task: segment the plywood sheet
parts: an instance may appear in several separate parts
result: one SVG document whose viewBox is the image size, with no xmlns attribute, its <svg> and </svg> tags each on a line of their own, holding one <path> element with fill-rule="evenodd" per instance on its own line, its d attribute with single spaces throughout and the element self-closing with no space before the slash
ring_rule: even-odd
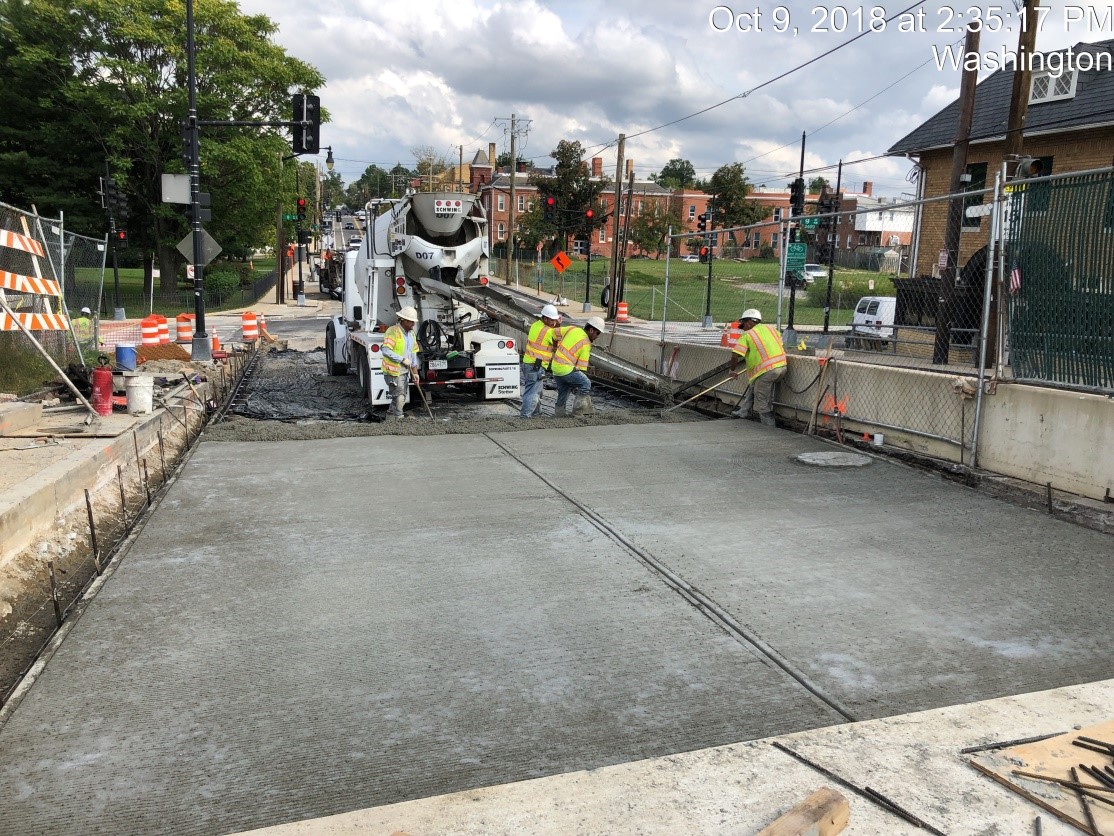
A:
<svg viewBox="0 0 1114 836">
<path fill-rule="evenodd" d="M 1105 766 L 1114 766 L 1114 758 L 1073 745 L 1073 741 L 1083 736 L 1114 744 L 1114 719 L 1107 722 L 1036 742 L 969 756 L 972 766 L 1061 819 L 1078 827 L 1085 832 L 1091 832 L 1079 798 L 1073 789 L 1053 783 L 1014 774 L 1018 770 L 1071 781 L 1071 768 L 1083 764 L 1101 769 Z M 1096 801 L 1087 801 L 1098 833 L 1107 836 L 1114 836 L 1114 806 Z M 1098 781 L 1079 770 L 1079 783 L 1098 786 Z M 1103 794 L 1114 803 L 1114 793 Z"/>
</svg>

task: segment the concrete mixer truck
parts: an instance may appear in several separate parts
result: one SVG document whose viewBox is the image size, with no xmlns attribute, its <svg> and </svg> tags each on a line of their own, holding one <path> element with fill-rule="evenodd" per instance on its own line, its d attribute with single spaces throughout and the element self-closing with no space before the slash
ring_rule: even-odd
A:
<svg viewBox="0 0 1114 836">
<path fill-rule="evenodd" d="M 484 401 L 519 398 L 519 355 L 515 339 L 495 333 L 493 319 L 468 303 L 468 288 L 486 285 L 488 273 L 486 219 L 475 195 L 447 192 L 409 193 L 400 199 L 370 201 L 367 206 L 368 229 L 358 249 L 344 253 L 342 313 L 327 323 L 325 348 L 327 372 L 334 375 L 356 374 L 362 391 L 372 406 L 388 405 L 387 383 L 381 370 L 384 330 L 395 322 L 400 308 L 413 305 L 418 312 L 419 371 L 422 388 L 430 392 L 449 387 L 465 389 Z"/>
</svg>

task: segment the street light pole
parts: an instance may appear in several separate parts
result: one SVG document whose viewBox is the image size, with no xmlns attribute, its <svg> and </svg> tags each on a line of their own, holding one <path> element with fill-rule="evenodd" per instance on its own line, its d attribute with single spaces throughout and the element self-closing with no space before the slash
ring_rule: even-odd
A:
<svg viewBox="0 0 1114 836">
<path fill-rule="evenodd" d="M 708 214 L 708 233 L 704 239 L 704 244 L 707 250 L 708 265 L 707 276 L 706 303 L 703 321 L 703 328 L 712 328 L 711 304 L 713 269 L 713 245 L 714 238 L 711 233 L 714 226 L 714 196 L 709 203 Z"/>
</svg>

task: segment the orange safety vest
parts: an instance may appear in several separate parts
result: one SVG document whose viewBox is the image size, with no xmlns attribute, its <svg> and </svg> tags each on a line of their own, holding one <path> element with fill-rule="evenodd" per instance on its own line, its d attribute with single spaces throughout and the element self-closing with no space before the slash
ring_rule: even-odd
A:
<svg viewBox="0 0 1114 836">
<path fill-rule="evenodd" d="M 749 330 L 743 332 L 732 352 L 745 357 L 748 380 L 752 382 L 767 371 L 787 365 L 787 360 L 781 337 L 773 326 L 763 323 L 759 323 Z"/>
<path fill-rule="evenodd" d="M 586 371 L 589 363 L 591 348 L 591 343 L 584 329 L 577 326 L 571 326 L 565 329 L 558 329 L 561 333 L 551 364 L 551 369 L 554 375 L 560 377 L 571 373 L 575 370 L 580 371 Z"/>
<path fill-rule="evenodd" d="M 391 357 L 385 352 L 389 351 L 400 357 L 404 356 L 406 351 L 406 335 L 401 326 L 396 324 L 389 327 L 384 335 L 382 363 L 382 370 L 385 375 L 396 377 L 402 373 L 402 363 Z M 415 339 L 414 350 L 415 355 L 419 354 L 419 349 Z"/>
<path fill-rule="evenodd" d="M 535 365 L 536 361 L 540 361 L 543 365 L 548 365 L 553 358 L 556 347 L 556 341 L 559 329 L 550 327 L 539 318 L 531 327 L 528 334 L 527 343 L 524 353 L 523 362 L 528 365 Z"/>
</svg>

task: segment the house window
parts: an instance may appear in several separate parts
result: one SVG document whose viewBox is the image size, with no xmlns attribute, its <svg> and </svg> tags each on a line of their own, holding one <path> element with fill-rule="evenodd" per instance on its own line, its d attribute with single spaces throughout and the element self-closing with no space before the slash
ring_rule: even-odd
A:
<svg viewBox="0 0 1114 836">
<path fill-rule="evenodd" d="M 517 197 L 517 211 L 521 213 L 525 208 L 525 198 L 521 195 Z"/>
<path fill-rule="evenodd" d="M 854 248 L 854 239 L 852 234 L 848 234 L 846 248 L 850 250 Z"/>
<path fill-rule="evenodd" d="M 688 211 L 688 219 L 691 223 L 691 221 L 695 220 L 696 212 L 696 208 L 694 204 L 690 204 Z"/>
<path fill-rule="evenodd" d="M 500 194 L 498 197 L 497 206 L 498 211 L 502 212 L 506 210 L 506 203 L 505 196 Z"/>
<path fill-rule="evenodd" d="M 773 220 L 776 222 L 780 222 L 782 219 L 782 207 L 776 207 L 773 212 Z"/>
<path fill-rule="evenodd" d="M 866 233 L 859 233 L 858 238 L 858 243 L 861 247 L 866 244 Z"/>
<path fill-rule="evenodd" d="M 1029 99 L 1030 104 L 1073 98 L 1075 94 L 1078 75 L 1075 70 L 1065 70 L 1056 78 L 1051 72 L 1034 72 L 1032 78 Z"/>
<path fill-rule="evenodd" d="M 600 227 L 598 231 L 598 239 L 599 243 L 606 243 L 606 230 L 604 227 Z"/>
<path fill-rule="evenodd" d="M 639 200 L 636 205 L 636 214 L 641 214 L 643 210 L 643 201 Z"/>
<path fill-rule="evenodd" d="M 963 187 L 963 191 L 976 191 L 984 189 L 986 184 L 987 163 L 971 163 L 966 166 L 966 174 L 969 179 Z M 981 194 L 964 198 L 963 207 L 962 230 L 978 230 L 981 225 L 981 217 L 968 217 L 967 208 L 982 205 L 985 195 Z"/>
<path fill-rule="evenodd" d="M 754 245 L 753 243 L 754 248 L 761 248 L 761 232 L 757 230 L 754 234 Z"/>
<path fill-rule="evenodd" d="M 771 236 L 771 244 L 774 249 L 778 248 L 779 233 L 775 232 Z"/>
<path fill-rule="evenodd" d="M 497 230 L 497 238 L 500 240 L 504 240 L 506 237 L 506 223 L 499 223 Z"/>
<path fill-rule="evenodd" d="M 1108 187 L 1108 194 L 1104 213 L 1103 228 L 1108 231 L 1114 230 L 1114 183 Z"/>
</svg>

